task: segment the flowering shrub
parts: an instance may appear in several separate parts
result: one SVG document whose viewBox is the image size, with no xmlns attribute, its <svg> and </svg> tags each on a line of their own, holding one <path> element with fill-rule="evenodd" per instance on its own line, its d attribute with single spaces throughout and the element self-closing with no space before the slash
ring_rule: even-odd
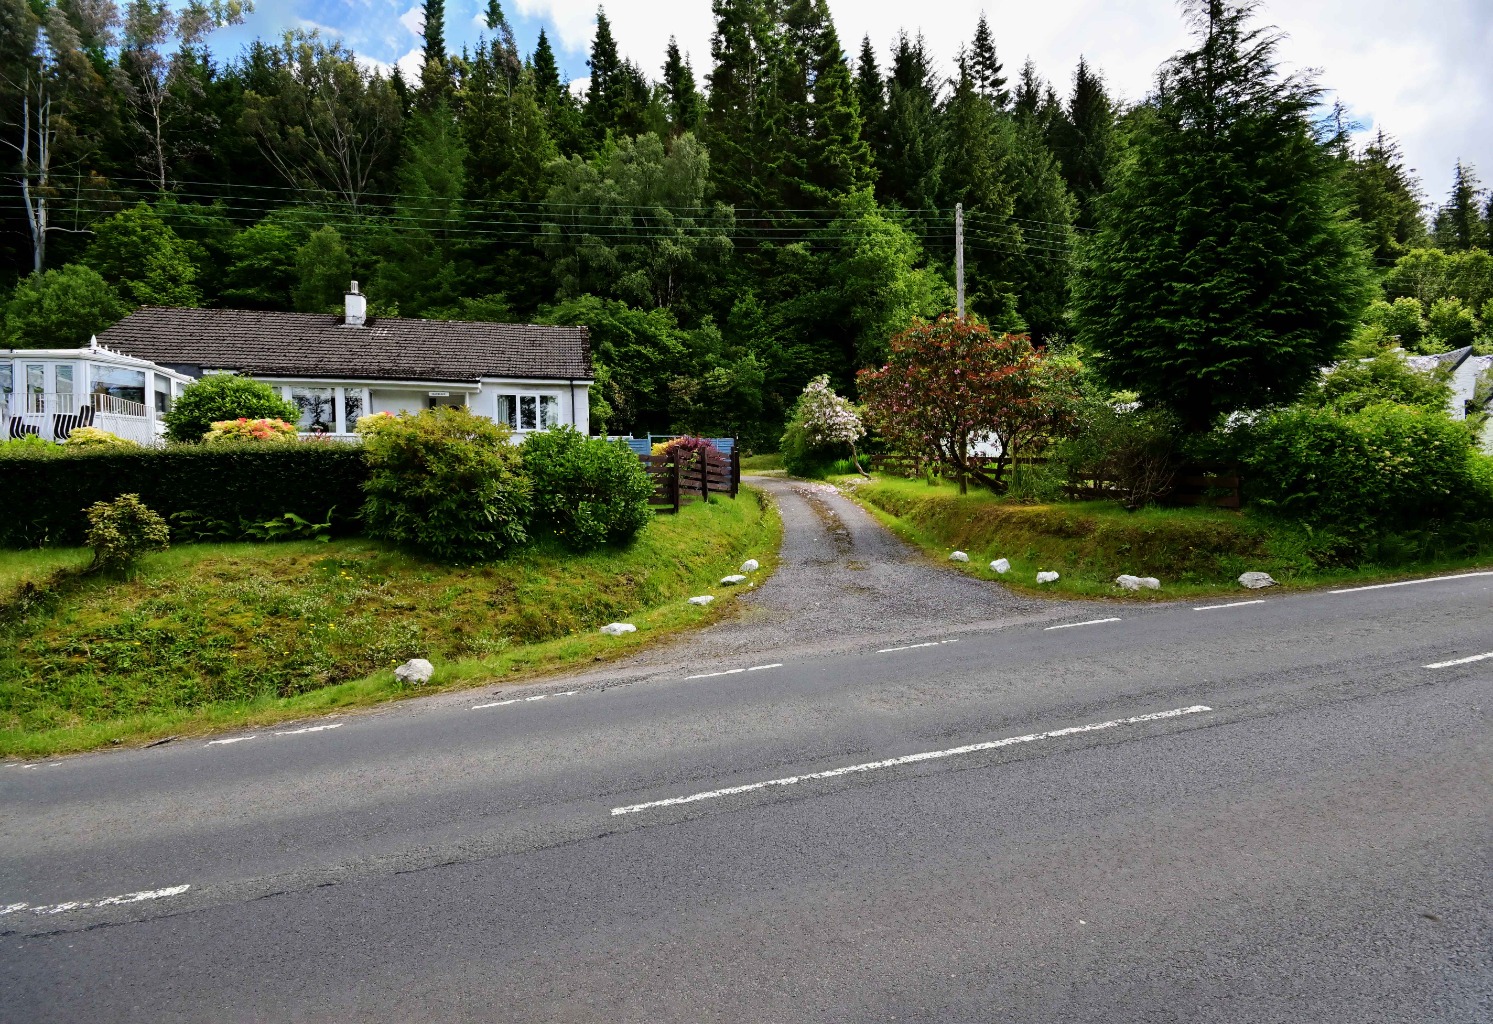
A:
<svg viewBox="0 0 1493 1024">
<path fill-rule="evenodd" d="M 363 416 L 357 419 L 355 426 L 356 433 L 366 434 L 396 419 L 395 414 L 388 412 L 380 412 Z"/>
<path fill-rule="evenodd" d="M 297 422 L 301 413 L 298 406 L 281 398 L 278 390 L 260 382 L 233 374 L 223 373 L 207 375 L 188 385 L 164 417 L 168 439 L 174 442 L 197 442 L 219 422 L 241 418 L 254 419 L 276 419 Z"/>
<path fill-rule="evenodd" d="M 235 420 L 225 420 L 212 423 L 212 429 L 201 438 L 206 443 L 233 441 L 274 442 L 288 442 L 298 440 L 297 427 L 281 419 L 258 419 L 240 418 Z"/>
<path fill-rule="evenodd" d="M 808 476 L 816 475 L 822 465 L 842 455 L 844 447 L 849 446 L 852 463 L 860 469 L 854 445 L 865 433 L 860 417 L 849 400 L 839 395 L 829 385 L 828 374 L 813 379 L 799 397 L 780 444 L 785 466 L 793 475 Z"/>
<path fill-rule="evenodd" d="M 718 449 L 706 438 L 694 436 L 681 436 L 653 446 L 652 451 L 653 455 L 669 455 L 676 451 L 681 452 L 681 463 L 688 464 L 698 453 L 707 452 L 721 455 Z"/>
<path fill-rule="evenodd" d="M 80 448 L 118 446 L 133 448 L 140 447 L 136 443 L 107 431 L 94 427 L 80 427 L 72 430 L 63 443 L 70 448 Z"/>
</svg>

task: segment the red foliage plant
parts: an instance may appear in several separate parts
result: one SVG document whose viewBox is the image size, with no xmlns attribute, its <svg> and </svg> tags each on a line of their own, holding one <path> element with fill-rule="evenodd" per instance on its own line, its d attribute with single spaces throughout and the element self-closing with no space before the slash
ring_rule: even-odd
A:
<svg viewBox="0 0 1493 1024">
<path fill-rule="evenodd" d="M 994 335 L 987 326 L 946 316 L 933 323 L 918 323 L 891 340 L 889 361 L 882 368 L 862 370 L 857 378 L 869 421 L 881 435 L 906 452 L 925 456 L 958 475 L 963 489 L 965 478 L 972 478 L 996 492 L 1005 490 L 1005 473 L 1014 455 L 1035 455 L 1070 428 L 1077 405 L 1076 364 L 1055 361 L 1033 347 L 1027 335 Z M 971 451 L 983 442 L 996 452 L 993 458 L 975 457 Z"/>
<path fill-rule="evenodd" d="M 680 461 L 688 465 L 695 457 L 709 453 L 721 454 L 717 448 L 708 440 L 702 437 L 690 436 L 674 437 L 657 449 L 657 453 L 666 455 L 676 451 L 680 452 Z"/>
</svg>

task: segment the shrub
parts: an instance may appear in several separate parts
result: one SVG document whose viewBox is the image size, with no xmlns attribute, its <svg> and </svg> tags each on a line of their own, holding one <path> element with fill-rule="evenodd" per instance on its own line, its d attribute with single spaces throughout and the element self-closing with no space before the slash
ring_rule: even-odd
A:
<svg viewBox="0 0 1493 1024">
<path fill-rule="evenodd" d="M 136 449 L 140 447 L 137 443 L 96 427 L 80 427 L 71 431 L 63 443 L 71 449 L 107 447 L 119 447 Z"/>
<path fill-rule="evenodd" d="M 85 542 L 94 552 L 93 568 L 102 570 L 123 568 L 147 552 L 167 549 L 170 532 L 165 520 L 142 502 L 138 494 L 124 494 L 109 502 L 98 502 L 87 510 L 88 529 Z"/>
<path fill-rule="evenodd" d="M 96 502 L 110 500 L 122 493 L 137 493 L 145 503 L 175 523 L 180 513 L 193 513 L 198 521 L 229 523 L 236 530 L 242 519 L 262 521 L 291 512 L 320 523 L 329 508 L 352 510 L 361 506 L 367 470 L 362 446 L 327 443 L 286 445 L 244 444 L 182 445 L 160 449 L 113 446 L 32 445 L 0 447 L 0 476 L 13 493 L 28 495 L 26 503 L 13 503 L 0 521 L 0 547 L 26 547 L 44 544 L 81 544 L 85 536 L 85 510 Z M 354 525 L 353 517 L 338 516 L 338 533 Z"/>
<path fill-rule="evenodd" d="M 702 437 L 692 436 L 680 436 L 653 446 L 652 455 L 668 455 L 677 451 L 681 453 L 681 462 L 687 464 L 697 454 L 701 452 L 710 452 L 720 455 L 719 451 L 710 440 Z"/>
<path fill-rule="evenodd" d="M 798 398 L 780 443 L 785 468 L 795 476 L 822 476 L 829 464 L 839 459 L 848 447 L 852 471 L 861 471 L 854 446 L 866 434 L 860 417 L 851 403 L 830 388 L 827 375 L 821 375 L 810 382 Z"/>
<path fill-rule="evenodd" d="M 209 431 L 202 437 L 203 443 L 240 442 L 268 442 L 273 443 L 296 442 L 299 438 L 296 426 L 282 419 L 274 418 L 242 418 L 214 422 Z"/>
<path fill-rule="evenodd" d="M 1449 370 L 1419 371 L 1410 366 L 1399 352 L 1386 351 L 1366 359 L 1344 361 L 1321 376 L 1300 400 L 1300 404 L 1345 413 L 1356 413 L 1374 404 L 1395 403 L 1433 412 L 1447 410 L 1452 395 Z"/>
<path fill-rule="evenodd" d="M 242 418 L 251 419 L 279 419 L 294 423 L 299 421 L 299 411 L 294 403 L 283 400 L 274 389 L 257 381 L 231 374 L 209 374 L 190 384 L 177 399 L 164 418 L 168 439 L 178 442 L 193 442 L 201 440 L 217 422 Z"/>
<path fill-rule="evenodd" d="M 36 434 L 26 434 L 16 438 L 7 438 L 0 441 L 0 455 L 43 452 L 59 448 L 59 445 Z"/>
<path fill-rule="evenodd" d="M 564 426 L 528 436 L 522 447 L 523 462 L 534 489 L 534 522 L 544 524 L 555 536 L 574 550 L 583 551 L 630 539 L 654 517 L 648 502 L 655 486 L 639 459 L 624 443 L 584 436 L 572 427 Z"/>
<path fill-rule="evenodd" d="M 363 514 L 368 534 L 446 561 L 461 563 L 491 561 L 526 540 L 531 503 L 531 484 L 523 472 L 520 450 L 511 444 L 507 428 L 459 407 L 441 407 L 385 420 L 363 434 L 369 470 Z"/>
<path fill-rule="evenodd" d="M 1080 411 L 1075 436 L 1059 443 L 1054 457 L 1063 467 L 1070 485 L 1084 487 L 1091 480 L 1104 481 L 1113 488 L 1124 507 L 1133 511 L 1151 503 L 1169 490 L 1175 477 L 1177 460 L 1176 439 L 1181 435 L 1181 426 L 1174 416 L 1158 409 L 1117 409 L 1110 402 L 1095 398 L 1085 402 Z"/>
<path fill-rule="evenodd" d="M 1253 504 L 1341 537 L 1349 548 L 1359 550 L 1379 533 L 1428 528 L 1489 517 L 1490 496 L 1469 431 L 1443 413 L 1381 403 L 1351 414 L 1299 407 L 1286 410 L 1240 430 L 1235 440 Z"/>
</svg>

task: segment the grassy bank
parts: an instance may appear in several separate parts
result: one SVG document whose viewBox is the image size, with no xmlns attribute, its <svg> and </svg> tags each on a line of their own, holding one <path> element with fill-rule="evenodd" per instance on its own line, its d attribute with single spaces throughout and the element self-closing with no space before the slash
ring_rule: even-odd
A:
<svg viewBox="0 0 1493 1024">
<path fill-rule="evenodd" d="M 0 618 L 0 755 L 36 756 L 236 726 L 262 724 L 436 690 L 514 679 L 627 653 L 665 634 L 721 616 L 732 602 L 716 581 L 752 556 L 770 573 L 779 541 L 776 511 L 754 490 L 739 497 L 689 505 L 677 516 L 658 516 L 628 548 L 576 555 L 554 546 L 537 546 L 491 566 L 456 568 L 434 565 L 365 540 L 185 546 L 147 557 L 128 577 L 72 579 L 40 606 L 23 613 L 11 602 Z M 10 598 L 23 580 L 42 581 L 56 568 L 86 564 L 86 552 L 74 550 L 0 553 L 0 599 Z M 435 679 L 413 692 L 393 680 L 392 666 L 418 655 L 437 665 Z M 614 620 L 632 621 L 639 632 L 618 638 L 599 635 L 595 627 Z M 714 592 L 719 599 L 706 609 L 687 605 L 685 597 Z"/>
<path fill-rule="evenodd" d="M 1111 502 L 1021 504 L 979 490 L 960 496 L 955 485 L 879 477 L 869 482 L 843 477 L 836 481 L 902 537 L 943 559 L 957 548 L 971 556 L 965 571 L 983 578 L 998 579 L 1018 590 L 1083 597 L 1124 597 L 1138 601 L 1240 593 L 1237 577 L 1245 571 L 1265 571 L 1286 587 L 1304 588 L 1353 581 L 1364 581 L 1493 564 L 1493 545 L 1464 557 L 1410 559 L 1391 565 L 1322 566 L 1307 532 L 1250 514 L 1207 508 L 1148 508 L 1132 513 Z M 1163 584 L 1162 590 L 1126 593 L 1112 582 L 1120 574 L 1157 577 Z M 1012 571 L 1000 577 L 987 567 L 992 560 L 1003 557 L 1011 561 Z M 1034 576 L 1041 570 L 1060 572 L 1059 582 L 1038 586 Z"/>
</svg>

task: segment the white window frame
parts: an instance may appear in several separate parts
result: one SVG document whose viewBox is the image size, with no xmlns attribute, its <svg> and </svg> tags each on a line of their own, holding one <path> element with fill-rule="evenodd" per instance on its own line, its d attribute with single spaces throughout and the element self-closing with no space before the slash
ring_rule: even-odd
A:
<svg viewBox="0 0 1493 1024">
<path fill-rule="evenodd" d="M 493 400 L 494 420 L 507 426 L 516 434 L 524 434 L 545 430 L 565 423 L 565 409 L 562 392 L 513 388 L 509 390 L 495 391 Z M 524 427 L 523 404 L 527 401 L 533 402 L 534 427 Z M 544 409 L 547 402 L 552 409 L 552 418 L 547 424 L 544 419 Z M 507 400 L 511 419 L 503 417 L 503 405 Z"/>
</svg>

